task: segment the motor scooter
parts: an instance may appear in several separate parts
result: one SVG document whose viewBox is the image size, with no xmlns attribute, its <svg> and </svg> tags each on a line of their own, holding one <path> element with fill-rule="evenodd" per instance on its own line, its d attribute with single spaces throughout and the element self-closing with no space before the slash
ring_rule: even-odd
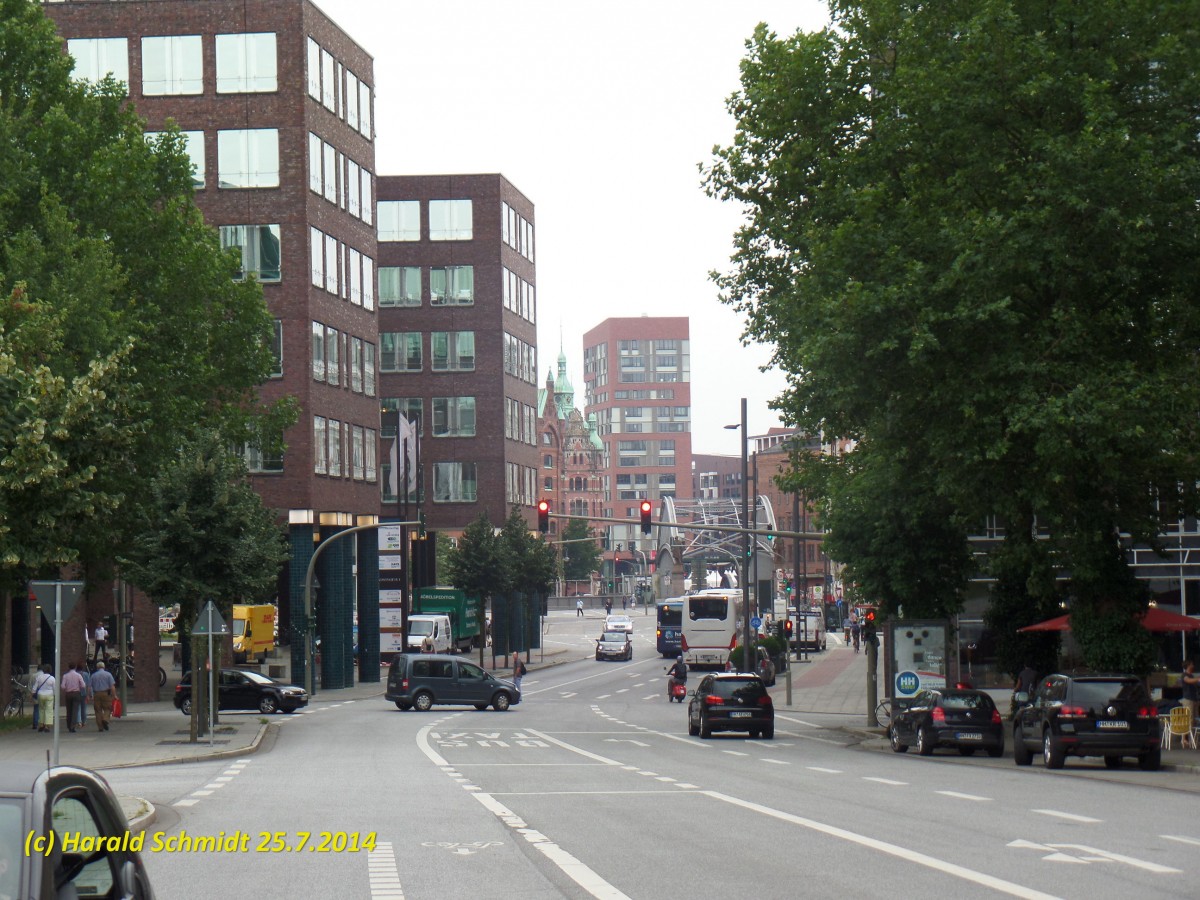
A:
<svg viewBox="0 0 1200 900">
<path fill-rule="evenodd" d="M 683 703 L 687 693 L 686 683 L 678 681 L 673 678 L 669 678 L 668 696 L 670 701 L 677 700 L 681 703 Z"/>
</svg>

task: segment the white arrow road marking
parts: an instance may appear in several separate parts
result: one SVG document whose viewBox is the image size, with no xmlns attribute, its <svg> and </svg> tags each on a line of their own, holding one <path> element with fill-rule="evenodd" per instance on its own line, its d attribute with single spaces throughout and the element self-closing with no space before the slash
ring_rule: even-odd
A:
<svg viewBox="0 0 1200 900">
<path fill-rule="evenodd" d="M 1181 874 L 1181 870 L 1083 845 L 1073 844 L 1042 844 L 1020 839 L 1010 842 L 1007 846 L 1018 849 L 1030 849 L 1049 854 L 1042 859 L 1058 862 L 1118 862 L 1158 874 Z M 1076 857 L 1060 852 L 1064 850 L 1078 851 L 1083 857 Z"/>
</svg>

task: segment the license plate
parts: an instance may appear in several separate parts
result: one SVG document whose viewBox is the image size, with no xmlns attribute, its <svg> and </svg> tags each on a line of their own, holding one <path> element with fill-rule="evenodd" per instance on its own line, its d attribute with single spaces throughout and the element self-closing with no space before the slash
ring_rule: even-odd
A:
<svg viewBox="0 0 1200 900">
<path fill-rule="evenodd" d="M 1121 720 L 1099 720 L 1096 724 L 1097 729 L 1113 729 L 1120 730 L 1129 728 L 1128 722 Z"/>
<path fill-rule="evenodd" d="M 978 741 L 982 741 L 982 734 L 977 732 L 957 732 L 955 736 L 957 740 Z"/>
<path fill-rule="evenodd" d="M 751 717 L 752 713 L 748 711 L 735 711 L 730 713 L 730 718 L 746 718 Z"/>
</svg>

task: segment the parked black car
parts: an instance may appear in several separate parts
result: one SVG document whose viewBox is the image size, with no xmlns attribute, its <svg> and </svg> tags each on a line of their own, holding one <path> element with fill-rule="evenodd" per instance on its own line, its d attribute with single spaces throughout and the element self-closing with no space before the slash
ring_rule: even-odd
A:
<svg viewBox="0 0 1200 900">
<path fill-rule="evenodd" d="M 222 669 L 219 674 L 218 681 L 219 710 L 251 710 L 266 714 L 279 712 L 288 713 L 307 705 L 309 698 L 307 692 L 301 687 L 284 684 L 252 670 Z M 177 688 L 174 697 L 174 705 L 186 715 L 191 715 L 192 704 L 191 689 L 191 672 L 186 672 Z"/>
<path fill-rule="evenodd" d="M 978 749 L 983 749 L 992 757 L 1001 757 L 1004 749 L 1004 723 L 992 698 L 983 691 L 958 689 L 927 689 L 917 693 L 911 701 L 894 712 L 889 729 L 892 750 L 901 754 L 914 744 L 921 755 L 928 756 L 939 746 L 956 747 L 961 755 L 971 755 Z"/>
<path fill-rule="evenodd" d="M 129 824 L 107 782 L 100 774 L 83 768 L 10 761 L 0 768 L 0 863 L 0 897 L 52 899 L 67 897 L 125 897 L 153 900 L 154 895 L 148 874 L 128 831 Z M 88 847 L 63 851 L 63 834 L 84 839 Z"/>
<path fill-rule="evenodd" d="M 1140 679 L 1130 674 L 1076 676 L 1056 674 L 1041 678 L 1030 702 L 1016 711 L 1013 726 L 1014 759 L 1017 765 L 1030 765 L 1034 753 L 1040 749 L 1046 768 L 1061 768 L 1067 756 L 1102 756 L 1109 768 L 1119 768 L 1123 756 L 1135 756 L 1142 770 L 1157 770 L 1161 763 L 1161 730 L 1156 707 Z"/>
<path fill-rule="evenodd" d="M 758 675 L 747 673 L 713 673 L 705 676 L 694 691 L 689 693 L 688 720 L 688 734 L 706 739 L 715 731 L 747 731 L 751 737 L 774 738 L 774 712 L 772 700 L 763 681 Z"/>
</svg>

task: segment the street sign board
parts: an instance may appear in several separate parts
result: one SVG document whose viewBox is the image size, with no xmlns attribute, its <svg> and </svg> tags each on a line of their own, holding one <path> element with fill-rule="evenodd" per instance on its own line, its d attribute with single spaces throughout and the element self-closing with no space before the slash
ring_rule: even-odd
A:
<svg viewBox="0 0 1200 900">
<path fill-rule="evenodd" d="M 43 617 L 52 630 L 55 626 L 56 585 L 61 587 L 61 615 L 64 622 L 69 618 L 82 594 L 84 583 L 77 581 L 30 581 L 30 587 L 40 606 Z"/>
<path fill-rule="evenodd" d="M 753 616 L 750 621 L 751 626 L 756 630 L 760 628 L 762 624 L 762 618 L 758 616 Z"/>
<path fill-rule="evenodd" d="M 197 617 L 191 631 L 193 637 L 213 635 L 223 635 L 229 633 L 228 626 L 221 616 L 214 603 L 210 599 Z"/>
</svg>

